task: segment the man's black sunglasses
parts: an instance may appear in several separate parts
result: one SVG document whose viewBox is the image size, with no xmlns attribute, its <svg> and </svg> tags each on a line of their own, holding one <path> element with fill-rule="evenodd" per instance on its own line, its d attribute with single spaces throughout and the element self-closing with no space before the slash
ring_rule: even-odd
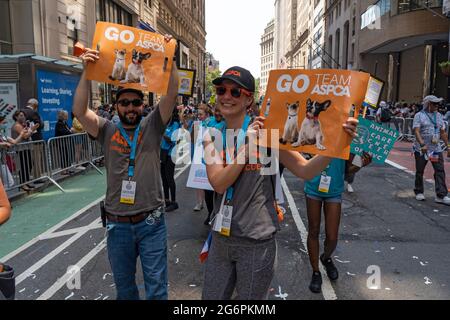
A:
<svg viewBox="0 0 450 320">
<path fill-rule="evenodd" d="M 117 103 L 122 106 L 127 107 L 131 104 L 135 107 L 138 107 L 143 105 L 143 100 L 139 99 L 130 100 L 126 99 L 122 99 L 124 100 L 119 100 Z"/>
</svg>

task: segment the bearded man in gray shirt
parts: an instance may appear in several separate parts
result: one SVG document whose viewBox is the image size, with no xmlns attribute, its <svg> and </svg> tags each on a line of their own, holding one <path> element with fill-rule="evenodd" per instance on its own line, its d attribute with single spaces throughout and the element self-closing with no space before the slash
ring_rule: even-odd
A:
<svg viewBox="0 0 450 320">
<path fill-rule="evenodd" d="M 144 96 L 141 91 L 133 89 L 120 89 L 116 95 L 116 106 L 120 121 L 118 125 L 97 115 L 87 108 L 89 83 L 83 73 L 74 98 L 73 112 L 88 133 L 95 138 L 103 145 L 105 153 L 105 164 L 107 171 L 107 189 L 105 203 L 108 235 L 107 244 L 108 254 L 117 290 L 117 300 L 139 300 L 139 294 L 135 279 L 137 256 L 141 260 L 147 299 L 167 300 L 167 235 L 164 217 L 164 199 L 161 192 L 160 165 L 159 155 L 161 138 L 172 115 L 178 93 L 178 71 L 174 62 L 167 95 L 162 97 L 160 102 L 152 114 L 143 119 L 144 103 Z M 99 51 L 88 49 L 81 57 L 85 66 L 90 63 L 96 63 L 99 58 Z M 170 41 L 172 37 L 166 37 L 166 41 Z"/>
</svg>

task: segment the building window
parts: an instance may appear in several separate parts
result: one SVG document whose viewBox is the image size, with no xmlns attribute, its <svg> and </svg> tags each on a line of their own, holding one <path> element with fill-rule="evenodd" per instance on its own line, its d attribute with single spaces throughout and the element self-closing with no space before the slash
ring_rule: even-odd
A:
<svg viewBox="0 0 450 320">
<path fill-rule="evenodd" d="M 398 12 L 399 14 L 416 10 L 421 10 L 427 7 L 431 8 L 436 7 L 442 7 L 443 3 L 443 0 L 403 0 L 398 2 Z"/>
<path fill-rule="evenodd" d="M 151 8 L 152 4 L 152 1 L 150 0 L 144 0 L 144 4 L 149 7 Z"/>
<path fill-rule="evenodd" d="M 316 16 L 314 20 L 314 27 L 316 27 L 320 22 L 322 18 L 323 14 L 323 7 L 318 14 Z"/>
<path fill-rule="evenodd" d="M 352 20 L 352 36 L 355 36 L 356 32 L 356 17 L 354 16 Z"/>
<path fill-rule="evenodd" d="M 73 50 L 75 45 L 78 41 L 78 31 L 75 27 L 74 30 L 67 30 L 68 49 L 68 53 L 69 55 L 73 55 Z"/>
<path fill-rule="evenodd" d="M 425 7 L 432 8 L 442 7 L 442 0 L 403 0 L 398 3 L 398 13 L 411 12 L 409 11 L 420 10 L 427 8 Z"/>
<path fill-rule="evenodd" d="M 0 1 L 0 31 L 1 29 L 0 36 L 0 54 L 12 54 L 12 46 L 11 27 L 10 14 L 9 1 Z"/>
<path fill-rule="evenodd" d="M 391 7 L 390 0 L 380 0 L 373 5 L 368 7 L 368 8 L 361 16 L 361 30 L 365 28 L 373 23 L 378 19 L 387 13 L 390 12 Z"/>
<path fill-rule="evenodd" d="M 96 0 L 96 6 L 97 10 L 96 15 L 97 21 L 103 21 L 120 24 L 130 26 L 132 26 L 132 15 L 127 11 L 117 4 L 111 0 Z"/>
</svg>

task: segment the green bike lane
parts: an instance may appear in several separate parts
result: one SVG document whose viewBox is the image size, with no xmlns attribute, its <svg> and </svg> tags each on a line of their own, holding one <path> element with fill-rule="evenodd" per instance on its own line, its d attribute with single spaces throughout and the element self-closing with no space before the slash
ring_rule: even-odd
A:
<svg viewBox="0 0 450 320">
<path fill-rule="evenodd" d="M 61 192 L 57 187 L 52 186 L 42 191 L 25 197 L 11 203 L 13 207 L 11 218 L 8 222 L 0 227 L 0 258 L 15 250 L 75 213 L 90 204 L 104 195 L 106 190 L 106 180 L 105 169 L 101 168 L 104 175 L 100 175 L 97 171 L 90 169 L 82 174 L 71 177 L 59 183 L 64 188 L 65 193 Z"/>
</svg>

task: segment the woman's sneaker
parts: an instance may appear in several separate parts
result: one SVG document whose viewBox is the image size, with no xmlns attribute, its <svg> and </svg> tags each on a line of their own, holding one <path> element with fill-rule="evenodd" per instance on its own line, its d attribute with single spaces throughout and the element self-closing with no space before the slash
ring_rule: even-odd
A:
<svg viewBox="0 0 450 320">
<path fill-rule="evenodd" d="M 313 272 L 313 273 L 310 285 L 309 284 L 309 289 L 314 293 L 320 293 L 321 291 L 322 281 L 322 277 L 320 272 Z"/>
<path fill-rule="evenodd" d="M 333 281 L 337 280 L 339 276 L 338 271 L 333 262 L 331 258 L 324 260 L 324 255 L 323 253 L 320 257 L 320 260 L 325 268 L 327 273 L 328 278 Z"/>
<path fill-rule="evenodd" d="M 193 210 L 197 212 L 203 210 L 203 203 L 200 203 L 196 204 L 196 205 Z"/>
</svg>

